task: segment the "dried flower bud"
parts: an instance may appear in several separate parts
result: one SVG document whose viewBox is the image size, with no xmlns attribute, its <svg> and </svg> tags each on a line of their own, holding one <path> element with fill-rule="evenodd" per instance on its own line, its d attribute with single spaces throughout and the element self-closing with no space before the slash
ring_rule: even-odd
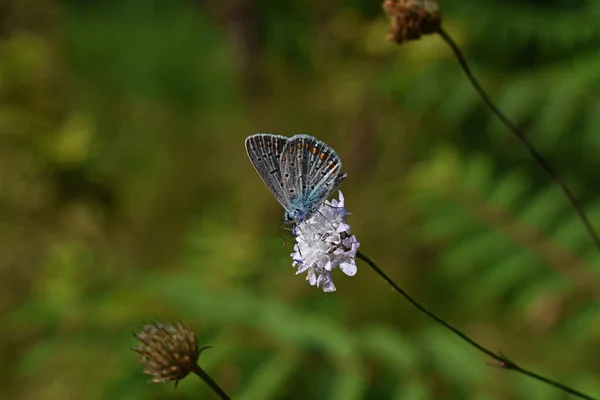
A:
<svg viewBox="0 0 600 400">
<path fill-rule="evenodd" d="M 159 321 L 154 324 L 147 324 L 143 326 L 141 332 L 133 335 L 142 343 L 131 349 L 143 356 L 138 360 L 146 367 L 143 372 L 152 376 L 149 382 L 156 383 L 181 380 L 197 368 L 197 364 L 200 353 L 204 349 L 199 349 L 196 337 L 194 332 L 179 322 L 166 325 Z"/>
<path fill-rule="evenodd" d="M 399 44 L 406 40 L 414 40 L 419 39 L 421 35 L 434 33 L 441 27 L 442 15 L 436 0 L 384 0 L 382 6 L 389 18 L 391 27 L 388 39 L 393 40 Z"/>
</svg>

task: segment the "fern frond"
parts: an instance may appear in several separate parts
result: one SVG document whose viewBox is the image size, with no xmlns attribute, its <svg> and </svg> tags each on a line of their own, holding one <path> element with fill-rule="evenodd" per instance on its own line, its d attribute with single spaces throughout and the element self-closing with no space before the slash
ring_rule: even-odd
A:
<svg viewBox="0 0 600 400">
<path fill-rule="evenodd" d="M 447 148 L 433 155 L 429 164 L 423 164 L 413 172 L 411 181 L 415 194 L 416 204 L 422 209 L 425 218 L 424 229 L 427 238 L 442 234 L 446 245 L 443 259 L 457 274 L 478 269 L 478 282 L 486 293 L 497 295 L 510 292 L 512 287 L 525 286 L 528 281 L 533 285 L 548 279 L 564 279 L 593 298 L 598 298 L 599 279 L 592 271 L 587 259 L 576 253 L 563 241 L 573 244 L 586 235 L 581 225 L 578 232 L 573 223 L 576 218 L 558 191 L 553 187 L 546 187 L 534 192 L 524 179 L 518 178 L 515 171 L 504 176 L 498 173 L 489 157 L 481 155 L 462 159 L 458 151 Z M 585 241 L 577 250 L 590 249 L 589 241 Z M 559 276 L 550 275 L 544 265 L 550 266 Z M 476 223 L 479 228 L 467 225 L 463 218 Z M 442 203 L 446 203 L 445 207 L 434 206 Z"/>
</svg>

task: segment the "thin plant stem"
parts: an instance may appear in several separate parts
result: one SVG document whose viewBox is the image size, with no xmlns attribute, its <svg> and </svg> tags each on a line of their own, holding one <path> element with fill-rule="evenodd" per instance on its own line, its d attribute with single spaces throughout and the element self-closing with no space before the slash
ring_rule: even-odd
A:
<svg viewBox="0 0 600 400">
<path fill-rule="evenodd" d="M 492 101 L 487 93 L 481 86 L 468 65 L 459 47 L 446 31 L 441 26 L 437 32 L 451 48 L 455 55 L 462 69 L 469 80 L 486 105 L 498 118 L 518 139 L 526 148 L 528 152 L 561 189 L 575 210 L 579 218 L 584 225 L 597 250 L 600 252 L 600 239 L 586 214 L 573 193 L 559 176 L 551 165 L 535 148 L 519 128 L 504 115 Z"/>
<path fill-rule="evenodd" d="M 196 365 L 192 371 L 207 384 L 220 399 L 225 400 L 230 400 L 230 398 L 220 387 L 200 366 L 196 364 Z"/>
<path fill-rule="evenodd" d="M 517 364 L 513 362 L 500 353 L 496 353 L 481 345 L 447 322 L 430 311 L 410 296 L 376 265 L 376 263 L 363 253 L 357 251 L 357 257 L 365 262 L 384 280 L 398 293 L 402 296 L 421 312 L 459 337 L 470 345 L 498 362 L 496 366 L 505 369 L 515 371 L 539 381 L 547 384 L 583 399 L 592 400 L 599 400 L 574 389 L 561 383 L 542 376 L 536 373 L 521 367 Z"/>
</svg>

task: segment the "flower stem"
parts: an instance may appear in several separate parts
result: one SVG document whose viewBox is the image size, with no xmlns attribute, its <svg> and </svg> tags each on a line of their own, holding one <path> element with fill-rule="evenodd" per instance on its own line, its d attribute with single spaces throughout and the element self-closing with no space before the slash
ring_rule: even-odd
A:
<svg viewBox="0 0 600 400">
<path fill-rule="evenodd" d="M 500 353 L 496 353 L 481 345 L 444 320 L 433 313 L 410 296 L 401 288 L 388 276 L 367 256 L 359 251 L 357 257 L 365 262 L 398 293 L 411 303 L 415 307 L 424 314 L 455 334 L 470 345 L 498 362 L 496 365 L 501 368 L 515 371 L 522 374 L 555 387 L 580 398 L 591 400 L 599 400 L 560 383 L 523 368 L 510 360 Z"/>
<path fill-rule="evenodd" d="M 193 372 L 205 382 L 221 400 L 230 400 L 230 398 L 220 387 L 197 363 L 193 370 Z"/>
<path fill-rule="evenodd" d="M 492 101 L 487 93 L 481 86 L 468 65 L 459 47 L 446 31 L 441 26 L 437 32 L 451 48 L 465 74 L 486 105 L 497 117 L 518 139 L 526 148 L 528 152 L 561 189 L 575 210 L 579 218 L 584 225 L 597 250 L 600 252 L 600 239 L 586 214 L 573 193 L 562 179 L 558 175 L 550 163 L 538 152 L 530 141 L 525 136 L 521 130 L 502 113 Z"/>
</svg>

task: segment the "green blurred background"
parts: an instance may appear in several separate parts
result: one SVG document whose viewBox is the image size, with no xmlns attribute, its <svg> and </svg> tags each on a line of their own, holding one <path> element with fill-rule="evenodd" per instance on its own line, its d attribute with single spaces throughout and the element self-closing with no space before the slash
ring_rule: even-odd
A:
<svg viewBox="0 0 600 400">
<path fill-rule="evenodd" d="M 296 275 L 280 234 L 282 210 L 251 167 L 244 150 L 244 138 L 253 132 L 310 133 L 336 148 L 350 177 L 342 184 L 353 229 L 364 251 L 418 300 L 486 346 L 529 368 L 594 395 L 600 395 L 600 257 L 567 201 L 515 139 L 484 108 L 441 37 L 433 36 L 399 46 L 384 39 L 389 25 L 378 0 L 91 1 L 5 0 L 0 7 L 0 363 L 2 399 L 184 399 L 213 398 L 204 384 L 191 376 L 178 385 L 149 385 L 130 347 L 136 344 L 131 334 L 153 318 L 180 319 L 196 328 L 201 345 L 215 346 L 201 356 L 201 364 L 235 399 L 568 399 L 566 395 L 528 378 L 488 366 L 487 359 L 413 309 L 361 262 L 356 277 L 333 274 L 338 292 L 325 294 Z M 477 75 L 496 101 L 550 160 L 580 198 L 594 225 L 600 227 L 598 168 L 600 145 L 600 3 L 596 0 L 446 1 L 441 2 L 445 27 L 464 50 Z"/>
</svg>

